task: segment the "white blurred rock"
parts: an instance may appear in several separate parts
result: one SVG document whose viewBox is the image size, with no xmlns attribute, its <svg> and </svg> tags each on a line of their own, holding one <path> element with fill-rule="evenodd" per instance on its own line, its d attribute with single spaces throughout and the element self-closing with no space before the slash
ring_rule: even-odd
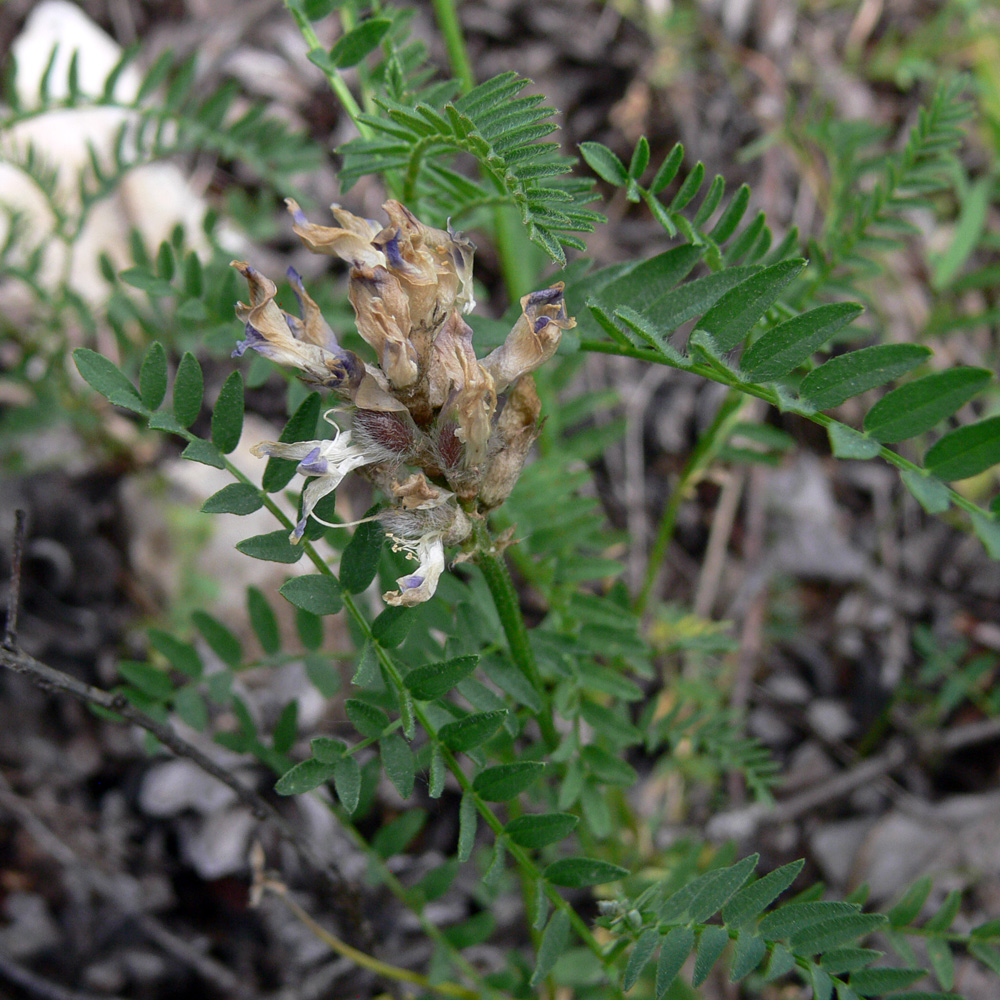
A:
<svg viewBox="0 0 1000 1000">
<path fill-rule="evenodd" d="M 875 822 L 854 820 L 825 825 L 813 837 L 813 848 L 818 862 L 830 878 L 845 887 L 868 881 L 873 901 L 878 904 L 893 898 L 924 874 L 957 887 L 973 884 L 985 876 L 995 878 L 1000 866 L 1000 793 L 952 797 L 934 805 L 920 804 L 910 808 L 897 807 Z"/>
<path fill-rule="evenodd" d="M 836 742 L 848 738 L 856 730 L 856 724 L 841 700 L 830 698 L 816 698 L 806 707 L 806 715 L 813 730 L 823 739 L 828 742 Z"/>
<path fill-rule="evenodd" d="M 26 237 L 20 247 L 26 253 L 39 246 L 44 249 L 40 279 L 43 286 L 54 287 L 66 274 L 70 288 L 92 304 L 103 300 L 107 287 L 99 271 L 98 254 L 106 252 L 117 269 L 130 264 L 129 228 L 136 227 L 151 247 L 167 238 L 178 221 L 184 225 L 193 249 L 207 250 L 201 225 L 207 207 L 173 163 L 151 163 L 130 169 L 113 192 L 93 207 L 71 248 L 56 236 L 52 208 L 34 183 L 16 165 L 29 147 L 56 172 L 56 200 L 71 219 L 80 214 L 79 177 L 89 169 L 91 151 L 104 166 L 110 164 L 118 131 L 135 120 L 134 112 L 112 107 L 55 109 L 15 125 L 0 138 L 0 203 L 24 215 Z M 64 0 L 45 0 L 34 8 L 11 48 L 18 65 L 17 88 L 22 105 L 38 106 L 39 84 L 54 47 L 58 46 L 48 89 L 55 100 L 67 96 L 67 70 L 73 54 L 77 53 L 79 88 L 84 95 L 99 96 L 123 50 L 77 6 Z M 142 79 L 135 66 L 128 66 L 118 79 L 114 93 L 122 102 L 134 99 Z M 31 303 L 19 283 L 0 283 L 0 304 L 15 311 Z M 6 212 L 0 212 L 0 242 L 7 237 L 9 222 Z"/>
<path fill-rule="evenodd" d="M 250 837 L 258 823 L 246 809 L 229 809 L 214 814 L 203 820 L 185 824 L 181 834 L 181 846 L 185 858 L 203 879 L 210 880 L 247 870 Z"/>
<path fill-rule="evenodd" d="M 204 772 L 193 762 L 187 759 L 173 759 L 154 764 L 145 775 L 139 793 L 139 806 L 146 814 L 159 817 L 174 816 L 186 810 L 193 810 L 203 814 L 211 814 L 224 808 L 236 800 L 236 792 Z"/>
</svg>

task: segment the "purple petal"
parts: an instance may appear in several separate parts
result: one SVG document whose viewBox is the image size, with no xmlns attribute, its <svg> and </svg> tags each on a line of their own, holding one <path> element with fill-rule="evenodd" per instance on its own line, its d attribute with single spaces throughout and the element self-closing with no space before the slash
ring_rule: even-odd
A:
<svg viewBox="0 0 1000 1000">
<path fill-rule="evenodd" d="M 325 458 L 320 458 L 320 448 L 316 447 L 298 464 L 297 471 L 304 475 L 313 475 L 318 476 L 327 475 L 329 464 Z"/>
<path fill-rule="evenodd" d="M 546 316 L 541 316 L 536 319 L 534 323 L 534 329 L 535 333 L 539 333 L 550 322 L 550 318 Z"/>
<path fill-rule="evenodd" d="M 424 577 L 418 574 L 414 574 L 404 578 L 400 578 L 397 582 L 401 590 L 406 590 L 419 588 L 424 582 Z"/>
<path fill-rule="evenodd" d="M 561 301 L 563 297 L 563 289 L 559 288 L 550 288 L 530 293 L 528 300 L 528 305 L 552 304 Z"/>
<path fill-rule="evenodd" d="M 237 358 L 242 357 L 247 349 L 252 349 L 261 351 L 263 345 L 267 344 L 266 338 L 255 328 L 248 322 L 245 326 L 245 331 L 246 339 L 237 342 L 236 346 L 232 353 L 231 357 Z"/>
<path fill-rule="evenodd" d="M 391 267 L 398 269 L 404 269 L 408 266 L 402 257 L 399 248 L 399 238 L 398 233 L 385 243 L 381 247 Z"/>
</svg>

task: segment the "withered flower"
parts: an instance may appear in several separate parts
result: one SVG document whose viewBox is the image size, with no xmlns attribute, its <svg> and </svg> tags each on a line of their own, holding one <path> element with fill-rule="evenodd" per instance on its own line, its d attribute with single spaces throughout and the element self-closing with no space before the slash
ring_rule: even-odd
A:
<svg viewBox="0 0 1000 1000">
<path fill-rule="evenodd" d="M 403 551 L 419 564 L 414 572 L 397 580 L 398 590 L 383 595 L 387 603 L 408 606 L 429 600 L 445 567 L 445 547 L 463 542 L 472 532 L 470 519 L 498 506 L 509 496 L 540 427 L 540 406 L 531 373 L 556 353 L 562 331 L 576 324 L 566 313 L 562 282 L 521 298 L 522 314 L 505 342 L 480 362 L 475 356 L 471 329 L 461 316 L 473 309 L 472 268 L 474 246 L 457 233 L 425 226 L 399 202 L 389 201 L 383 207 L 390 221 L 385 227 L 333 205 L 336 228 L 311 224 L 295 201 L 287 201 L 295 232 L 312 252 L 337 256 L 350 265 L 349 296 L 359 332 L 376 354 L 376 365 L 343 348 L 293 269 L 288 272 L 300 308 L 296 317 L 277 307 L 275 284 L 244 262 L 233 262 L 248 282 L 251 302 L 236 307 L 246 333 L 233 355 L 252 349 L 282 365 L 298 368 L 306 381 L 335 392 L 348 406 L 350 429 L 338 428 L 332 439 L 292 443 L 262 442 L 253 453 L 296 460 L 298 473 L 310 479 L 302 495 L 302 514 L 290 538 L 298 542 L 319 500 L 336 489 L 346 474 L 354 469 L 375 483 L 391 501 L 377 516 L 397 551 Z"/>
</svg>

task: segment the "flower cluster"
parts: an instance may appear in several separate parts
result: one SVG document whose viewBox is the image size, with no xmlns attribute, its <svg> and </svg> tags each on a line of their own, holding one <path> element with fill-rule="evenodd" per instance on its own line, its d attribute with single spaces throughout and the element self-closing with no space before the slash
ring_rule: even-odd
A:
<svg viewBox="0 0 1000 1000">
<path fill-rule="evenodd" d="M 249 284 L 250 305 L 237 304 L 237 314 L 246 331 L 233 356 L 251 349 L 281 364 L 299 369 L 306 381 L 334 392 L 348 406 L 350 429 L 337 429 L 332 439 L 292 443 L 262 442 L 253 453 L 295 460 L 299 474 L 310 479 L 303 492 L 301 517 L 291 536 L 298 542 L 315 507 L 352 469 L 367 477 L 390 499 L 390 506 L 377 515 L 396 549 L 406 551 L 418 564 L 415 572 L 398 580 L 398 590 L 384 595 L 388 604 L 413 605 L 429 599 L 445 566 L 444 547 L 462 542 L 472 531 L 471 518 L 500 505 L 511 492 L 539 428 L 540 403 L 530 373 L 554 355 L 563 330 L 576 325 L 566 314 L 561 283 L 521 298 L 522 314 L 504 343 L 483 359 L 475 358 L 471 329 L 461 316 L 475 307 L 472 291 L 473 245 L 457 233 L 424 226 L 400 202 L 390 201 L 383 206 L 391 222 L 384 227 L 334 206 L 337 228 L 311 224 L 294 201 L 288 201 L 295 232 L 312 252 L 337 256 L 350 265 L 349 292 L 360 334 L 377 355 L 377 366 L 342 347 L 294 269 L 287 272 L 299 302 L 299 316 L 285 312 L 275 303 L 276 285 L 248 264 L 233 262 Z"/>
</svg>

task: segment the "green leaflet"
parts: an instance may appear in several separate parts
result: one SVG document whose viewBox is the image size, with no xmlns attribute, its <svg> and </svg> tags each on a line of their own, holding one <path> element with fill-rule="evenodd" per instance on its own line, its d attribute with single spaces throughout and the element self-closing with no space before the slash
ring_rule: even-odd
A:
<svg viewBox="0 0 1000 1000">
<path fill-rule="evenodd" d="M 926 360 L 932 352 L 922 345 L 906 344 L 892 344 L 869 347 L 832 358 L 806 376 L 800 386 L 800 396 L 819 410 L 830 409 L 861 393 L 884 384 L 914 369 Z"/>
<path fill-rule="evenodd" d="M 684 926 L 674 928 L 667 934 L 662 943 L 657 964 L 655 987 L 656 1000 L 662 1000 L 693 949 L 695 941 L 694 932 L 690 927 Z"/>
<path fill-rule="evenodd" d="M 474 795 L 466 791 L 461 798 L 459 812 L 459 826 L 458 845 L 456 855 L 459 862 L 464 863 L 468 861 L 471 856 L 475 841 L 478 816 Z"/>
<path fill-rule="evenodd" d="M 334 577 L 322 574 L 315 574 L 306 576 L 295 577 L 285 582 L 279 589 L 279 593 L 295 606 L 318 616 L 333 614 L 339 611 L 343 605 L 341 586 Z"/>
<path fill-rule="evenodd" d="M 329 58 L 332 65 L 339 69 L 349 68 L 355 66 L 378 46 L 389 30 L 392 22 L 386 18 L 369 18 L 339 38 L 330 51 Z"/>
<path fill-rule="evenodd" d="M 707 978 L 729 941 L 729 935 L 726 928 L 716 925 L 708 925 L 702 929 L 699 937 L 695 960 L 695 965 L 692 975 L 692 985 L 696 987 L 702 984 Z"/>
<path fill-rule="evenodd" d="M 947 510 L 951 503 L 949 490 L 943 483 L 931 476 L 918 471 L 907 469 L 901 471 L 900 476 L 905 486 L 927 512 L 931 514 L 938 514 Z"/>
<path fill-rule="evenodd" d="M 139 391 L 143 404 L 151 410 L 156 410 L 164 400 L 167 386 L 167 362 L 166 355 L 163 345 L 158 341 L 154 341 L 147 350 L 140 370 Z"/>
<path fill-rule="evenodd" d="M 286 772 L 277 782 L 274 787 L 277 794 L 285 796 L 300 795 L 315 789 L 330 779 L 335 774 L 335 765 L 325 764 L 315 758 L 311 758 L 296 765 Z"/>
<path fill-rule="evenodd" d="M 741 928 L 755 918 L 793 883 L 805 864 L 804 860 L 798 860 L 775 870 L 739 890 L 725 905 L 722 911 L 722 917 L 728 927 Z"/>
<path fill-rule="evenodd" d="M 863 307 L 856 303 L 837 303 L 819 307 L 786 321 L 767 331 L 745 351 L 739 366 L 752 381 L 760 382 L 772 380 L 786 375 L 804 362 L 836 333 L 863 312 Z"/>
<path fill-rule="evenodd" d="M 137 661 L 122 660 L 117 663 L 118 672 L 131 684 L 150 697 L 158 700 L 167 698 L 174 692 L 174 686 L 169 677 L 165 672 L 150 664 Z"/>
<path fill-rule="evenodd" d="M 303 554 L 304 550 L 302 546 L 296 546 L 291 544 L 288 538 L 288 533 L 284 528 L 270 533 L 254 536 L 237 543 L 236 547 L 238 551 L 251 557 L 263 560 L 290 564 L 298 561 Z"/>
<path fill-rule="evenodd" d="M 196 420 L 200 412 L 204 385 L 201 367 L 194 355 L 185 351 L 178 366 L 173 385 L 173 413 L 179 424 L 184 428 L 190 427 Z"/>
<path fill-rule="evenodd" d="M 761 936 L 748 932 L 743 932 L 738 937 L 730 971 L 730 981 L 737 982 L 757 968 L 766 954 L 767 948 L 766 944 Z"/>
<path fill-rule="evenodd" d="M 833 917 L 854 915 L 858 913 L 858 907 L 854 904 L 838 901 L 811 901 L 789 903 L 766 915 L 761 921 L 759 927 L 760 932 L 769 940 L 786 937 L 812 925 Z"/>
<path fill-rule="evenodd" d="M 278 439 L 280 443 L 291 443 L 315 438 L 321 403 L 319 393 L 313 392 L 305 398 L 288 421 Z M 268 461 L 262 476 L 262 489 L 267 493 L 274 493 L 286 487 L 295 474 L 297 464 L 294 460 L 271 457 Z"/>
<path fill-rule="evenodd" d="M 534 987 L 540 983 L 551 971 L 557 960 L 568 947 L 570 938 L 570 921 L 566 912 L 560 908 L 553 912 L 543 933 L 537 956 L 536 965 L 530 980 L 530 985 Z"/>
<path fill-rule="evenodd" d="M 136 389 L 121 371 L 110 361 L 94 351 L 84 348 L 77 348 L 73 353 L 74 362 L 81 375 L 91 386 L 112 403 L 132 410 L 139 413 L 147 413 L 147 408 Z"/>
<path fill-rule="evenodd" d="M 524 761 L 489 767 L 477 774 L 473 782 L 473 790 L 484 800 L 492 802 L 502 802 L 513 798 L 525 790 L 540 777 L 545 768 L 544 762 Z"/>
<path fill-rule="evenodd" d="M 985 369 L 959 367 L 928 375 L 893 390 L 877 402 L 865 416 L 864 429 L 873 438 L 885 444 L 907 439 L 930 429 L 941 420 L 953 413 L 982 389 L 992 378 L 992 373 Z"/>
<path fill-rule="evenodd" d="M 240 371 L 233 371 L 227 378 L 221 389 L 212 414 L 211 425 L 211 441 L 225 455 L 235 449 L 241 436 L 244 414 L 244 396 L 243 377 Z"/>
<path fill-rule="evenodd" d="M 995 416 L 960 428 L 944 436 L 928 450 L 924 462 L 929 472 L 944 481 L 959 480 L 979 474 L 1000 461 L 1000 416 Z"/>
<path fill-rule="evenodd" d="M 849 986 L 862 996 L 868 996 L 901 990 L 906 988 L 925 976 L 926 972 L 921 969 L 889 968 L 868 968 L 852 973 Z"/>
<path fill-rule="evenodd" d="M 444 725 L 439 731 L 440 740 L 451 750 L 457 752 L 473 749 L 488 741 L 501 727 L 508 712 L 504 709 L 475 714 Z"/>
<path fill-rule="evenodd" d="M 579 145 L 580 152 L 586 162 L 596 174 L 608 183 L 617 186 L 625 185 L 629 177 L 629 173 L 619 158 L 607 147 L 597 142 L 584 142 Z"/>
<path fill-rule="evenodd" d="M 201 658 L 194 646 L 190 644 L 177 639 L 168 633 L 155 629 L 149 629 L 147 633 L 151 646 L 168 660 L 172 667 L 194 679 L 201 677 L 204 668 Z"/>
<path fill-rule="evenodd" d="M 504 832 L 515 844 L 530 849 L 538 849 L 549 845 L 565 838 L 574 830 L 578 823 L 578 818 L 572 814 L 562 813 L 547 813 L 520 816 L 510 821 L 504 828 Z"/>
<path fill-rule="evenodd" d="M 806 262 L 802 259 L 793 259 L 771 265 L 752 275 L 724 294 L 697 324 L 698 328 L 710 334 L 721 351 L 725 352 L 737 346 L 775 302 L 783 289 L 799 274 Z"/>
<path fill-rule="evenodd" d="M 390 721 L 388 715 L 379 708 L 359 699 L 348 699 L 345 703 L 345 711 L 352 724 L 361 735 L 367 738 L 379 738 L 388 726 Z"/>
<path fill-rule="evenodd" d="M 355 594 L 362 593 L 373 581 L 377 572 L 385 535 L 381 525 L 374 520 L 358 525 L 343 552 L 341 558 L 339 576 L 341 584 L 348 593 Z M 365 513 L 366 517 L 374 513 L 374 508 Z"/>
<path fill-rule="evenodd" d="M 206 513 L 229 513 L 242 516 L 250 514 L 263 507 L 263 501 L 258 490 L 249 484 L 239 483 L 230 483 L 208 498 L 202 505 L 201 510 Z"/>
<path fill-rule="evenodd" d="M 241 664 L 243 655 L 240 641 L 228 628 L 219 621 L 206 613 L 201 611 L 194 611 L 191 616 L 191 620 L 212 650 L 218 655 L 223 662 L 232 667 L 237 667 Z"/>
<path fill-rule="evenodd" d="M 642 313 L 664 340 L 681 325 L 708 310 L 729 291 L 761 269 L 755 266 L 741 266 L 727 269 L 683 284 L 657 299 Z M 620 304 L 628 306 L 628 301 Z"/>
<path fill-rule="evenodd" d="M 386 775 L 402 797 L 407 800 L 413 793 L 416 767 L 412 751 L 403 736 L 396 732 L 388 734 L 379 741 L 381 759 Z"/>
<path fill-rule="evenodd" d="M 619 866 L 598 859 L 580 858 L 566 858 L 552 863 L 545 868 L 542 876 L 553 884 L 571 888 L 577 888 L 617 881 L 628 876 L 630 871 Z"/>
<path fill-rule="evenodd" d="M 474 671 L 480 659 L 476 653 L 416 668 L 404 677 L 404 683 L 413 696 L 422 700 L 432 700 L 441 697 Z"/>
<path fill-rule="evenodd" d="M 659 930 L 655 927 L 647 927 L 641 934 L 632 951 L 622 979 L 622 990 L 626 992 L 631 989 L 637 981 L 643 970 L 651 958 L 660 940 Z"/>
<path fill-rule="evenodd" d="M 347 812 L 352 813 L 357 809 L 360 797 L 362 778 L 359 764 L 353 756 L 346 756 L 334 762 L 333 769 L 333 778 L 336 793 Z"/>
</svg>

